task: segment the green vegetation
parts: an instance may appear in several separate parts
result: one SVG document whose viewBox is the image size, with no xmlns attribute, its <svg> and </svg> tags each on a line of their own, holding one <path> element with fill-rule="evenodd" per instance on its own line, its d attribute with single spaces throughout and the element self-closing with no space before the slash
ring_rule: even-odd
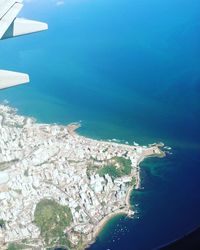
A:
<svg viewBox="0 0 200 250">
<path fill-rule="evenodd" d="M 12 243 L 10 244 L 9 245 L 7 250 L 19 250 L 17 244 Z"/>
<path fill-rule="evenodd" d="M 131 186 L 135 187 L 136 183 L 136 178 L 137 177 L 133 176 L 130 184 L 131 184 Z"/>
<path fill-rule="evenodd" d="M 15 159 L 7 162 L 1 162 L 0 165 L 0 171 L 3 171 L 7 169 L 13 164 L 19 161 L 17 160 L 19 159 Z"/>
<path fill-rule="evenodd" d="M 131 174 L 132 166 L 131 160 L 129 159 L 127 159 L 123 157 L 115 157 L 114 160 L 115 160 L 118 165 L 119 163 L 119 165 L 122 175 L 127 175 Z"/>
<path fill-rule="evenodd" d="M 86 173 L 88 178 L 90 178 L 90 175 L 96 172 L 97 172 L 98 168 L 98 167 L 92 164 L 89 164 L 87 167 Z"/>
<path fill-rule="evenodd" d="M 121 177 L 120 171 L 117 169 L 115 165 L 106 165 L 104 166 L 100 169 L 98 171 L 99 176 L 101 176 L 101 177 L 106 175 L 106 174 L 110 175 L 111 178 L 115 179 L 119 177 Z"/>
<path fill-rule="evenodd" d="M 96 172 L 101 176 L 103 176 L 107 174 L 111 176 L 112 179 L 118 178 L 123 176 L 131 174 L 132 167 L 131 165 L 131 161 L 132 160 L 121 157 L 114 157 L 105 165 L 100 169 Z"/>
<path fill-rule="evenodd" d="M 7 249 L 8 250 L 22 250 L 27 249 L 27 246 L 23 244 L 11 243 L 10 243 Z"/>
<path fill-rule="evenodd" d="M 105 162 L 101 162 L 102 166 L 103 167 L 99 167 L 99 160 L 97 165 L 96 161 L 97 162 L 95 159 L 94 162 L 88 165 L 86 173 L 89 179 L 92 173 L 98 173 L 101 177 L 106 175 L 107 173 L 113 179 L 115 179 L 123 176 L 130 175 L 132 170 L 131 160 L 123 157 L 113 157 L 112 159 Z"/>
<path fill-rule="evenodd" d="M 53 246 L 69 246 L 69 242 L 65 233 L 64 232 L 65 228 L 71 224 L 72 220 L 72 215 L 70 209 L 66 206 L 62 206 L 55 202 L 56 201 L 46 199 L 41 201 L 37 204 L 34 216 L 34 220 L 35 224 L 39 227 L 41 232 L 41 236 L 44 238 L 46 245 L 50 247 Z"/>
<path fill-rule="evenodd" d="M 5 227 L 5 221 L 2 219 L 0 219 L 0 227 L 3 228 Z"/>
<path fill-rule="evenodd" d="M 24 172 L 24 176 L 28 177 L 29 176 L 29 172 L 27 168 Z"/>
<path fill-rule="evenodd" d="M 0 171 L 3 171 L 7 169 L 8 167 L 8 166 L 7 162 L 4 162 L 0 163 Z"/>
</svg>

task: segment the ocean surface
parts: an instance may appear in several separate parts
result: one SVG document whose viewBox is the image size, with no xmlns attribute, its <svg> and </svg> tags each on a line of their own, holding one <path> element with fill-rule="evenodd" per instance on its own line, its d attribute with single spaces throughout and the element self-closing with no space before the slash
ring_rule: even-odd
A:
<svg viewBox="0 0 200 250">
<path fill-rule="evenodd" d="M 143 250 L 154 249 L 181 236 L 187 232 L 200 225 L 200 85 L 200 0 L 67 0 L 62 5 L 55 1 L 44 0 L 26 1 L 22 16 L 49 22 L 49 28 L 47 32 L 0 42 L 0 68 L 30 73 L 31 80 L 30 84 L 6 90 L 0 92 L 0 101 L 8 100 L 12 106 L 18 108 L 20 114 L 36 117 L 39 122 L 65 124 L 78 121 L 82 121 L 82 128 L 78 131 L 83 135 L 98 139 L 115 139 L 131 142 L 135 141 L 141 144 L 147 144 L 161 141 L 172 148 L 171 153 L 163 159 L 154 158 L 145 160 L 141 165 L 142 190 L 133 192 L 131 199 L 132 204 L 137 212 L 135 219 L 131 219 L 121 216 L 112 219 L 101 232 L 96 241 L 89 249 L 94 250 Z"/>
</svg>

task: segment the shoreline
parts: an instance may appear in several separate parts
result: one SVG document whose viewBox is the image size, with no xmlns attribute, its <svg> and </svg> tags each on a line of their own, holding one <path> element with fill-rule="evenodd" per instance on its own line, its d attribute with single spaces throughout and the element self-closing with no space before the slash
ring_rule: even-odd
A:
<svg viewBox="0 0 200 250">
<path fill-rule="evenodd" d="M 134 217 L 135 212 L 131 207 L 131 196 L 134 191 L 140 188 L 141 181 L 140 174 L 141 174 L 140 169 L 140 164 L 146 159 L 152 157 L 157 157 L 160 155 L 153 155 L 155 156 L 147 155 L 148 156 L 143 155 L 139 160 L 137 166 L 137 174 L 135 186 L 130 186 L 128 190 L 127 189 L 126 200 L 126 206 L 124 209 L 118 210 L 115 211 L 110 214 L 106 215 L 93 230 L 93 239 L 87 243 L 85 243 L 85 246 L 87 246 L 83 249 L 88 249 L 95 241 L 98 236 L 104 228 L 106 225 L 106 224 L 110 222 L 110 220 L 118 215 L 127 215 L 127 217 L 132 218 Z M 161 156 L 165 155 L 163 151 L 159 149 L 160 151 Z M 158 146 L 156 143 L 155 146 Z M 133 217 L 130 216 L 132 215 Z"/>
<path fill-rule="evenodd" d="M 110 157 L 119 156 L 131 159 L 131 171 L 124 176 L 129 178 L 124 183 L 129 183 L 128 185 L 124 184 L 126 187 L 125 192 L 123 196 L 123 200 L 117 200 L 119 206 L 115 206 L 107 211 L 105 211 L 103 217 L 99 211 L 99 216 L 96 223 L 93 223 L 93 227 L 89 233 L 84 233 L 88 236 L 81 244 L 81 249 L 85 249 L 95 242 L 95 240 L 99 234 L 110 220 L 118 215 L 126 215 L 131 217 L 135 212 L 131 204 L 131 196 L 133 191 L 139 188 L 141 184 L 140 173 L 140 165 L 147 157 L 160 157 L 164 155 L 164 153 L 160 148 L 164 146 L 160 143 L 151 144 L 144 146 L 126 144 L 114 141 L 110 142 L 102 140 L 93 139 L 89 137 L 80 135 L 76 130 L 81 127 L 81 123 L 77 122 L 71 123 L 67 125 L 49 124 L 38 123 L 32 118 L 17 115 L 16 111 L 8 106 L 2 105 L 2 116 L 1 125 L 7 127 L 7 123 L 4 124 L 4 119 L 13 119 L 15 123 L 9 127 L 10 122 L 8 125 L 9 131 L 12 131 L 13 127 L 17 125 L 21 129 L 25 127 L 24 133 L 29 139 L 35 128 L 35 133 L 37 133 L 39 141 L 44 138 L 49 140 L 49 144 L 44 144 L 38 148 L 38 152 L 47 152 L 43 150 L 49 150 L 48 145 L 52 145 L 52 136 L 53 138 L 53 142 L 57 139 L 57 143 L 61 143 L 60 151 L 64 155 L 74 153 L 72 160 L 77 159 L 76 163 L 80 161 L 81 158 L 86 165 L 88 156 L 92 156 L 96 157 L 97 161 L 100 160 L 110 159 Z M 42 164 L 56 155 L 57 155 L 57 147 L 56 149 L 56 153 L 53 147 L 50 155 L 48 155 L 48 159 L 41 157 L 47 155 L 44 153 L 33 163 L 33 172 L 35 165 Z M 35 141 L 24 140 L 24 146 L 35 145 Z M 53 171 L 48 170 L 48 175 L 56 179 L 58 175 L 56 172 L 55 176 Z M 65 163 L 65 159 L 59 153 L 57 161 Z M 76 171 L 76 175 L 82 174 L 82 164 Z M 120 185 L 116 183 L 117 190 L 110 188 L 114 194 L 116 190 L 120 191 Z M 100 152 L 104 153 L 105 147 L 106 149 L 106 155 L 104 154 L 104 158 L 99 157 Z M 49 188 L 42 187 L 49 197 Z M 76 150 L 76 146 L 81 149 L 79 154 L 75 154 Z M 74 178 L 74 185 L 79 185 L 78 179 Z M 79 220 L 75 220 L 73 227 L 78 226 Z M 67 144 L 69 146 L 65 148 L 62 147 L 62 143 Z M 86 176 L 85 182 L 87 189 L 88 177 Z M 32 157 L 30 157 L 30 161 L 32 164 L 32 159 L 35 157 L 34 152 Z M 26 163 L 24 167 L 19 169 L 19 171 L 26 169 Z M 88 149 L 84 151 L 85 145 L 88 145 Z M 49 176 L 44 175 L 44 181 Z M 102 208 L 94 207 L 97 211 Z M 72 163 L 71 168 L 73 172 L 74 168 Z M 7 136 L 3 141 L 7 142 Z M 88 222 L 87 218 L 84 218 L 86 223 Z M 70 242 L 73 244 L 74 237 Z M 70 146 L 74 142 L 74 147 Z M 112 198 L 109 204 L 112 204 Z M 98 151 L 100 147 L 102 151 Z M 59 191 L 55 191 L 60 195 Z M 74 236 L 72 231 L 72 238 Z M 35 174 L 37 177 L 37 171 Z M 25 200 L 26 196 L 23 197 Z M 70 151 L 72 147 L 72 152 Z M 73 209 L 73 214 L 75 213 Z M 67 142 L 69 136 L 69 143 L 68 140 Z"/>
<path fill-rule="evenodd" d="M 130 216 L 134 216 L 135 212 L 131 207 L 131 196 L 134 191 L 140 188 L 141 182 L 140 173 L 141 175 L 140 169 L 140 165 L 145 159 L 153 157 L 165 157 L 165 152 L 160 149 L 160 147 L 164 147 L 164 143 L 159 143 L 149 144 L 148 146 L 150 150 L 146 153 L 143 153 L 141 157 L 138 159 L 136 176 L 136 180 L 135 185 L 128 188 L 125 200 L 126 200 L 126 205 L 124 209 L 118 210 L 115 211 L 110 214 L 108 214 L 100 221 L 98 225 L 94 228 L 92 238 L 90 241 L 84 243 L 83 245 L 83 249 L 88 249 L 91 245 L 95 243 L 96 239 L 106 225 L 110 220 L 118 215 L 125 215 L 130 218 L 133 218 Z M 77 131 L 81 126 L 82 125 L 78 122 L 76 123 L 72 123 L 68 125 L 67 124 L 68 131 L 70 131 L 72 136 L 78 136 L 86 138 L 93 140 L 97 140 L 95 139 L 91 138 L 88 136 L 84 136 L 78 133 Z M 110 143 L 115 144 L 124 144 L 119 142 L 115 141 L 110 141 Z M 136 145 L 125 144 L 127 146 L 133 147 Z M 98 140 L 100 142 L 108 142 L 105 140 Z"/>
<path fill-rule="evenodd" d="M 112 213 L 105 216 L 94 229 L 93 232 L 93 238 L 90 242 L 86 243 L 86 249 L 93 244 L 100 233 L 104 228 L 105 226 L 110 220 L 118 215 L 124 215 L 128 214 L 128 210 L 127 212 L 126 209 L 120 209 L 122 210 L 117 210 L 113 212 Z"/>
<path fill-rule="evenodd" d="M 138 159 L 136 176 L 136 181 L 134 186 L 130 186 L 127 191 L 126 198 L 125 197 L 126 204 L 125 208 L 118 210 L 115 211 L 110 214 L 107 214 L 96 226 L 93 231 L 92 239 L 88 241 L 87 241 L 82 245 L 83 249 L 88 249 L 91 245 L 95 243 L 96 239 L 101 232 L 104 228 L 107 223 L 109 223 L 110 220 L 118 215 L 125 215 L 130 218 L 133 218 L 130 216 L 134 216 L 135 212 L 131 207 L 131 196 L 134 191 L 140 188 L 141 182 L 140 173 L 141 175 L 140 168 L 140 164 L 146 159 L 152 157 L 165 157 L 165 153 L 160 148 L 160 147 L 164 147 L 164 143 L 159 142 L 161 143 L 148 144 L 149 150 L 145 153 L 141 154 L 143 155 Z M 92 140 L 93 140 L 101 142 L 107 142 L 109 141 L 103 140 L 98 140 L 82 135 L 77 132 L 78 129 L 82 127 L 80 122 L 75 122 L 67 125 L 67 128 L 69 132 L 72 136 L 77 136 Z M 119 142 L 115 141 L 111 141 L 108 143 L 115 144 L 123 144 Z M 129 147 L 134 147 L 136 145 L 124 144 Z M 133 177 L 134 175 L 135 174 L 130 175 Z"/>
<path fill-rule="evenodd" d="M 76 130 L 80 128 L 81 128 L 81 123 L 77 122 L 73 122 L 75 123 L 71 123 L 67 125 L 67 129 L 69 133 L 69 134 L 73 136 L 78 135 L 77 131 Z"/>
</svg>

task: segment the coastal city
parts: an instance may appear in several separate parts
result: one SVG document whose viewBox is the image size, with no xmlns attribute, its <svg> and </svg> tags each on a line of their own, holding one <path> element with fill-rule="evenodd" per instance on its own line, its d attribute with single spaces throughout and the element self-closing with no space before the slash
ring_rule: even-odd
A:
<svg viewBox="0 0 200 250">
<path fill-rule="evenodd" d="M 47 124 L 37 123 L 34 118 L 27 117 L 17 114 L 17 110 L 7 105 L 0 105 L 0 205 L 0 249 L 52 249 L 59 246 L 63 246 L 72 249 L 85 249 L 93 242 L 107 221 L 116 214 L 125 214 L 129 216 L 134 216 L 134 211 L 130 203 L 130 197 L 132 190 L 140 187 L 140 162 L 149 157 L 163 157 L 162 144 L 154 144 L 146 146 L 122 144 L 111 141 L 101 141 L 87 138 L 78 134 L 76 131 L 80 126 L 79 122 L 67 125 Z"/>
</svg>

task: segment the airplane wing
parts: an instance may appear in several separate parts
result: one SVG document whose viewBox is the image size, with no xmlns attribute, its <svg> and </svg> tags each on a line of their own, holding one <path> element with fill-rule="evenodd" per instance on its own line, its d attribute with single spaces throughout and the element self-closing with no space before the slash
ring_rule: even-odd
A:
<svg viewBox="0 0 200 250">
<path fill-rule="evenodd" d="M 28 34 L 41 31 L 48 29 L 48 25 L 46 23 L 30 20 L 18 18 L 17 17 L 23 7 L 23 0 L 0 0 L 0 40 L 14 37 Z M 29 79 L 28 75 L 20 73 L 0 70 L 0 89 L 9 87 L 24 83 L 29 81 Z"/>
<path fill-rule="evenodd" d="M 15 72 L 3 70 L 0 70 L 0 90 L 3 89 L 18 85 L 23 84 L 29 82 L 29 76 L 26 74 Z"/>
<path fill-rule="evenodd" d="M 48 25 L 45 23 L 29 20 L 18 18 L 16 18 L 23 6 L 23 0 L 0 0 L 0 39 L 10 38 L 13 37 L 32 33 L 42 31 L 48 29 Z"/>
</svg>

